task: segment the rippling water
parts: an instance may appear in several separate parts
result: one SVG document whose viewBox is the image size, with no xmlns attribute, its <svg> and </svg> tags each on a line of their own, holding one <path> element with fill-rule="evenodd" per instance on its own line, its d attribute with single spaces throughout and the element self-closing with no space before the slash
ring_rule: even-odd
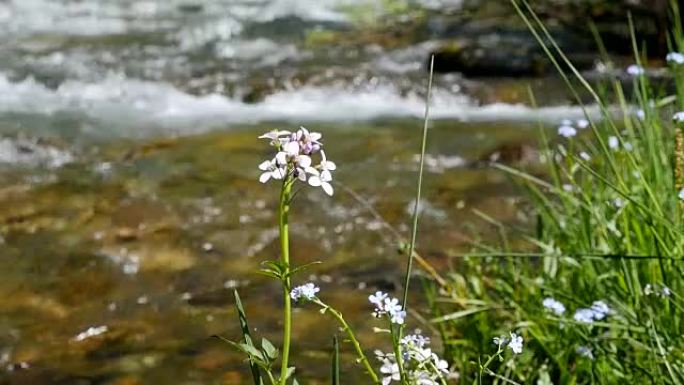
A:
<svg viewBox="0 0 684 385">
<path fill-rule="evenodd" d="M 337 180 L 366 198 L 397 230 L 404 233 L 412 202 L 419 120 L 423 113 L 426 57 L 436 44 L 432 39 L 393 50 L 370 44 L 346 47 L 310 44 L 312 35 L 359 29 L 358 14 L 369 20 L 382 17 L 384 0 L 177 0 L 155 1 L 95 0 L 0 0 L 0 187 L 0 384 L 247 384 L 242 357 L 208 338 L 213 333 L 238 336 L 231 289 L 241 289 L 256 331 L 277 340 L 279 326 L 278 288 L 252 273 L 261 261 L 278 256 L 274 223 L 275 187 L 259 185 L 256 165 L 269 154 L 256 137 L 264 129 L 302 125 L 325 132 L 328 155 L 338 163 Z M 466 247 L 460 224 L 476 220 L 468 208 L 477 207 L 511 221 L 515 214 L 504 177 L 478 166 L 478 161 L 502 143 L 529 144 L 535 129 L 528 122 L 539 117 L 551 122 L 580 115 L 576 108 L 548 102 L 539 110 L 497 98 L 481 98 L 477 91 L 493 92 L 507 81 L 471 80 L 456 74 L 436 77 L 433 117 L 421 236 L 426 256 L 441 267 L 446 266 L 445 252 Z M 396 243 L 364 205 L 339 187 L 333 200 L 311 191 L 300 194 L 293 218 L 293 256 L 298 262 L 326 261 L 303 278 L 318 281 L 328 299 L 345 310 L 370 347 L 381 346 L 380 337 L 373 333 L 365 300 L 370 290 L 395 288 L 403 263 L 397 263 Z M 294 359 L 301 364 L 300 378 L 316 383 L 326 382 L 329 338 L 336 329 L 315 311 L 298 310 Z M 422 7 L 458 9 L 458 0 L 421 0 Z M 352 357 L 345 357 L 345 373 L 354 373 Z M 311 326 L 321 327 L 321 332 L 311 336 Z"/>
</svg>

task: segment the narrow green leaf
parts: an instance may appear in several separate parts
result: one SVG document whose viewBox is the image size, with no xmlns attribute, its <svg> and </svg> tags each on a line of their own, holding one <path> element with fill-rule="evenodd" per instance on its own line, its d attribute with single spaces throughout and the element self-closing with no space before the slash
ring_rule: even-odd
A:
<svg viewBox="0 0 684 385">
<path fill-rule="evenodd" d="M 241 329 L 245 343 L 253 347 L 253 345 L 249 330 L 246 314 L 238 293 L 237 290 L 234 290 L 235 304 L 237 311 L 239 319 Z M 263 380 L 260 373 L 258 365 L 253 361 L 255 360 L 250 359 L 250 370 L 252 374 L 253 380 L 255 385 L 263 385 Z"/>
</svg>

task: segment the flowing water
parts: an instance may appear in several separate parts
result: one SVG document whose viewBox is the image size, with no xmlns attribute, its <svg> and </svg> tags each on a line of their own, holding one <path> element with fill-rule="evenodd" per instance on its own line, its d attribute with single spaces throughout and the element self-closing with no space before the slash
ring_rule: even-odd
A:
<svg viewBox="0 0 684 385">
<path fill-rule="evenodd" d="M 280 328 L 278 286 L 254 273 L 261 261 L 277 258 L 276 185 L 260 185 L 256 166 L 270 151 L 256 136 L 273 127 L 294 128 L 302 124 L 325 134 L 327 154 L 339 164 L 334 199 L 315 191 L 303 190 L 294 206 L 292 253 L 296 263 L 324 261 L 295 279 L 314 281 L 323 288 L 322 296 L 347 312 L 369 346 L 385 346 L 373 332 L 366 297 L 374 289 L 395 290 L 404 264 L 396 253 L 397 241 L 365 206 L 369 203 L 393 226 L 405 235 L 412 205 L 428 55 L 437 43 L 431 39 L 390 49 L 379 44 L 316 44 L 321 37 L 363 30 L 364 23 L 384 17 L 387 2 L 366 0 L 145 0 L 0 0 L 0 209 L 0 384 L 248 384 L 243 358 L 209 336 L 240 337 L 231 290 L 239 288 L 256 332 L 276 340 Z M 447 266 L 446 254 L 468 247 L 463 224 L 474 220 L 473 206 L 507 220 L 516 216 L 509 199 L 511 188 L 502 174 L 478 166 L 477 160 L 504 143 L 525 151 L 534 138 L 537 117 L 551 123 L 579 115 L 579 110 L 564 105 L 553 80 L 497 79 L 472 80 L 453 73 L 436 77 L 425 195 L 420 237 L 423 252 L 437 267 Z M 304 308 L 296 312 L 294 359 L 304 383 L 325 383 L 332 325 L 316 311 Z M 519 103 L 528 81 L 548 96 L 539 110 Z M 421 1 L 414 9 L 458 9 L 460 1 Z M 353 359 L 345 349 L 346 372 L 351 378 Z"/>
</svg>

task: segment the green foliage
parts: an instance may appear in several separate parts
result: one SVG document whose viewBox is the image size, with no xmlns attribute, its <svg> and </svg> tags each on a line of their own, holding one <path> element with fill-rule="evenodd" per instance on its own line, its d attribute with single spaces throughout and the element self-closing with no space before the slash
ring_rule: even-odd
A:
<svg viewBox="0 0 684 385">
<path fill-rule="evenodd" d="M 502 362 L 493 361 L 484 375 L 484 383 L 495 383 L 632 384 L 642 383 L 679 384 L 684 382 L 684 279 L 684 214 L 678 193 L 683 186 L 684 147 L 675 144 L 683 139 L 671 117 L 684 106 L 684 67 L 672 65 L 669 72 L 673 84 L 653 85 L 647 76 L 633 76 L 627 92 L 617 74 L 591 86 L 553 44 L 544 47 L 571 87 L 579 83 L 584 90 L 572 89 L 575 96 L 586 91 L 594 100 L 586 110 L 590 126 L 573 138 L 549 139 L 541 129 L 541 157 L 546 162 L 542 178 L 536 170 L 516 170 L 503 165 L 495 165 L 521 187 L 528 205 L 523 209 L 531 224 L 527 229 L 507 228 L 500 245 L 478 246 L 467 256 L 459 256 L 447 289 L 430 293 L 434 319 L 442 331 L 450 358 L 458 367 L 462 384 L 477 381 L 478 362 L 496 351 L 491 339 L 515 329 L 525 337 L 525 351 L 519 355 L 504 353 Z M 611 308 L 610 316 L 589 324 L 573 320 L 575 310 L 589 307 L 597 300 L 605 301 Z M 551 38 L 527 3 L 514 1 L 516 8 L 540 41 Z M 563 315 L 556 315 L 541 306 L 546 296 L 561 301 L 567 309 Z M 683 52 L 681 27 L 674 26 L 670 42 L 673 51 Z M 635 63 L 642 65 L 642 48 L 634 37 Z M 497 233 L 506 226 L 486 217 Z M 514 251 L 508 240 L 516 240 Z M 674 20 L 680 20 L 676 8 Z"/>
</svg>

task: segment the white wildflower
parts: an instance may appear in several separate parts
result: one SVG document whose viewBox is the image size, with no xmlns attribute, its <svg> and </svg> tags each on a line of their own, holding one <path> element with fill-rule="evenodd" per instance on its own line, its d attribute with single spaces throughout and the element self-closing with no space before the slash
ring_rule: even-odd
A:
<svg viewBox="0 0 684 385">
<path fill-rule="evenodd" d="M 585 161 L 589 161 L 591 160 L 591 156 L 586 152 L 583 151 L 579 153 L 579 157 Z"/>
<path fill-rule="evenodd" d="M 290 297 L 295 301 L 299 301 L 303 299 L 310 301 L 316 298 L 316 293 L 320 292 L 320 288 L 316 287 L 313 283 L 306 283 L 306 284 L 293 288 L 290 293 Z"/>
<path fill-rule="evenodd" d="M 638 65 L 634 64 L 627 67 L 626 71 L 629 75 L 634 76 L 640 76 L 644 74 L 645 73 L 645 69 Z"/>
<path fill-rule="evenodd" d="M 671 52 L 666 55 L 666 61 L 673 64 L 680 65 L 684 64 L 684 54 L 677 52 Z"/>
<path fill-rule="evenodd" d="M 577 309 L 573 317 L 575 321 L 583 323 L 590 324 L 596 321 L 602 320 L 612 313 L 612 311 L 606 303 L 602 301 L 593 301 L 591 308 L 583 308 Z"/>
<path fill-rule="evenodd" d="M 582 345 L 583 346 L 578 346 L 576 349 L 576 353 L 581 356 L 587 358 L 594 361 L 594 357 L 592 349 L 590 347 Z"/>
<path fill-rule="evenodd" d="M 321 187 L 329 195 L 333 195 L 332 178 L 332 171 L 336 169 L 337 165 L 328 159 L 322 149 L 322 134 L 315 132 L 309 132 L 304 126 L 295 132 L 274 130 L 258 137 L 270 140 L 270 144 L 276 148 L 276 153 L 273 160 L 263 162 L 258 166 L 263 172 L 259 179 L 263 184 L 271 179 L 279 179 L 290 178 L 304 182 L 315 187 Z M 320 152 L 320 163 L 315 165 L 311 156 Z"/>
<path fill-rule="evenodd" d="M 679 191 L 678 196 L 678 197 L 680 200 L 684 200 L 684 188 L 683 188 Z"/>
<path fill-rule="evenodd" d="M 369 296 L 369 300 L 375 307 L 372 315 L 377 318 L 387 315 L 392 323 L 397 324 L 403 324 L 405 321 L 406 313 L 403 309 L 397 298 L 390 298 L 384 293 L 378 291 L 375 295 Z"/>
<path fill-rule="evenodd" d="M 631 142 L 624 142 L 623 146 L 626 151 L 632 151 L 634 147 L 633 146 Z"/>
<path fill-rule="evenodd" d="M 333 188 L 330 182 L 332 181 L 332 175 L 328 170 L 324 170 L 319 174 L 310 176 L 308 182 L 311 186 L 316 187 L 322 187 L 325 193 L 332 196 L 334 192 Z"/>
<path fill-rule="evenodd" d="M 565 306 L 560 302 L 550 297 L 546 297 L 542 302 L 543 306 L 548 310 L 552 312 L 558 316 L 560 316 L 564 314 L 566 310 Z"/>
<path fill-rule="evenodd" d="M 581 323 L 585 323 L 589 324 L 593 323 L 594 319 L 594 312 L 590 309 L 585 308 L 581 308 L 576 311 L 573 317 L 574 320 Z"/>
<path fill-rule="evenodd" d="M 644 294 L 648 296 L 654 295 L 658 297 L 667 297 L 671 296 L 672 292 L 670 288 L 666 286 L 662 285 L 654 284 L 647 284 L 644 288 Z"/>
<path fill-rule="evenodd" d="M 611 310 L 605 302 L 601 301 L 594 301 L 592 304 L 591 309 L 594 313 L 594 318 L 597 320 L 601 320 L 611 313 Z"/>
<path fill-rule="evenodd" d="M 675 113 L 672 118 L 675 122 L 680 123 L 684 123 L 684 111 L 680 111 L 676 113 Z"/>
<path fill-rule="evenodd" d="M 616 208 L 621 208 L 625 206 L 625 205 L 624 201 L 620 198 L 618 197 L 613 200 L 613 203 Z"/>
<path fill-rule="evenodd" d="M 287 136 L 292 134 L 288 131 L 275 129 L 264 134 L 258 137 L 260 139 L 270 139 L 270 145 L 275 147 L 279 147 L 288 141 Z"/>
<path fill-rule="evenodd" d="M 429 339 L 420 335 L 418 330 L 416 334 L 407 336 L 401 340 L 402 364 L 407 382 L 410 384 L 421 385 L 437 385 L 444 382 L 449 374 L 449 367 L 448 363 L 433 352 L 429 346 Z M 382 381 L 382 385 L 387 385 L 394 381 L 399 383 L 400 379 L 398 365 L 395 354 L 391 353 L 385 354 L 376 350 L 376 356 L 382 363 L 380 371 L 383 376 Z"/>
<path fill-rule="evenodd" d="M 508 343 L 508 348 L 512 350 L 514 354 L 518 354 L 522 353 L 523 345 L 523 338 L 515 333 L 511 332 L 510 335 L 510 340 Z"/>
<path fill-rule="evenodd" d="M 387 298 L 388 298 L 388 294 L 385 293 L 381 291 L 377 291 L 375 294 L 371 295 L 368 297 L 369 301 L 377 307 L 382 306 L 383 301 Z"/>
<path fill-rule="evenodd" d="M 615 136 L 610 136 L 608 139 L 608 145 L 610 149 L 617 149 L 619 146 L 619 141 L 617 137 Z"/>
<path fill-rule="evenodd" d="M 590 123 L 587 119 L 578 119 L 575 123 L 576 127 L 580 129 L 584 129 L 588 127 L 589 127 Z"/>
<path fill-rule="evenodd" d="M 576 136 L 577 132 L 577 130 L 573 127 L 569 125 L 561 125 L 558 129 L 558 135 L 562 136 L 566 138 L 570 138 Z"/>
<path fill-rule="evenodd" d="M 642 121 L 645 120 L 645 111 L 642 109 L 638 109 L 635 113 L 636 117 L 640 120 Z"/>
<path fill-rule="evenodd" d="M 259 178 L 260 183 L 265 183 L 272 178 L 275 179 L 282 179 L 286 172 L 284 167 L 279 166 L 278 162 L 275 159 L 262 162 L 258 167 L 260 170 L 264 171 Z"/>
</svg>

